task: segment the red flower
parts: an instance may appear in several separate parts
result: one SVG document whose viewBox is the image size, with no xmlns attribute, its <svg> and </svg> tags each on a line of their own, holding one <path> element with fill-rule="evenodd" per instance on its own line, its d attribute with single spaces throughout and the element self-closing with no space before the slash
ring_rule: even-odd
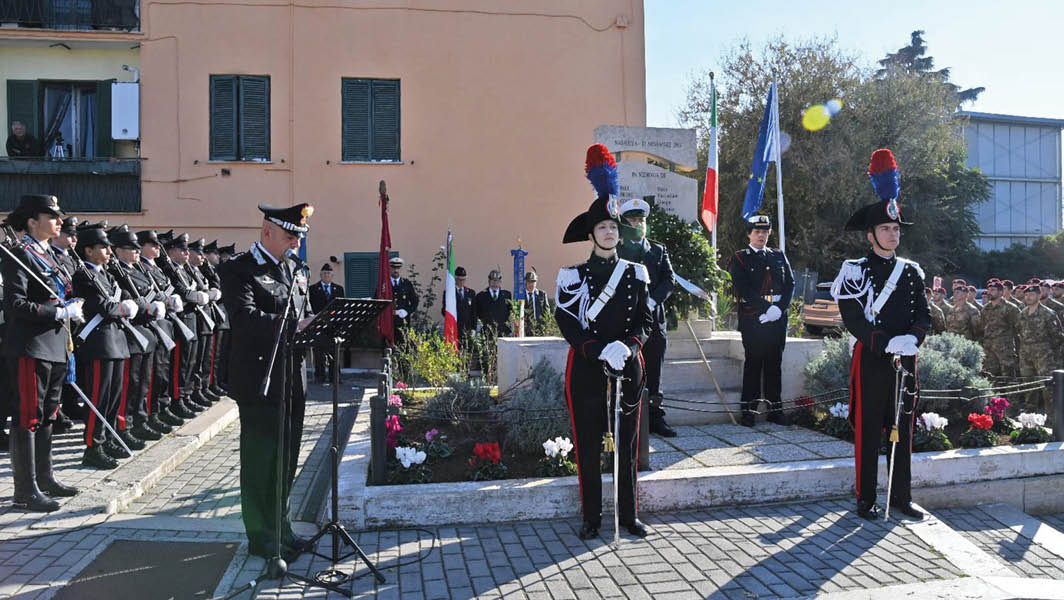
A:
<svg viewBox="0 0 1064 600">
<path fill-rule="evenodd" d="M 990 430 L 993 425 L 993 418 L 989 415 L 976 413 L 972 413 L 967 417 L 973 428 L 985 430 Z"/>
<path fill-rule="evenodd" d="M 809 406 L 813 405 L 813 398 L 809 396 L 799 396 L 795 401 L 796 406 L 802 407 Z"/>
<path fill-rule="evenodd" d="M 497 442 L 492 442 L 490 443 L 476 443 L 474 449 L 474 455 L 482 461 L 490 461 L 493 463 L 498 463 L 501 458 L 501 453 Z"/>
</svg>

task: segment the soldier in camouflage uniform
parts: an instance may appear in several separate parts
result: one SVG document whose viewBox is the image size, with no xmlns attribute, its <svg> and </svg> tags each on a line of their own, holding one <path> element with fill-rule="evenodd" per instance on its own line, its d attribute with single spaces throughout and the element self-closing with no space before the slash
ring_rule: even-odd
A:
<svg viewBox="0 0 1064 600">
<path fill-rule="evenodd" d="M 946 330 L 945 312 L 935 304 L 934 298 L 930 287 L 924 289 L 927 297 L 930 315 L 931 315 L 932 326 L 931 335 L 943 334 Z"/>
<path fill-rule="evenodd" d="M 1064 337 L 1059 319 L 1050 309 L 1039 302 L 1041 289 L 1041 284 L 1028 284 L 1024 291 L 1025 310 L 1021 311 L 1019 335 L 1020 351 L 1020 373 L 1022 377 L 1043 376 L 1049 375 L 1056 360 L 1056 353 L 1064 342 Z M 1036 410 L 1049 414 L 1049 399 L 1047 390 L 1028 394 L 1026 410 Z"/>
<path fill-rule="evenodd" d="M 949 304 L 946 300 L 947 293 L 944 287 L 940 286 L 934 288 L 934 305 L 938 307 L 944 314 L 948 311 Z"/>
<path fill-rule="evenodd" d="M 1003 300 L 1003 285 L 998 279 L 993 279 L 987 283 L 986 289 L 990 299 L 981 311 L 981 324 L 983 332 L 982 344 L 985 354 L 983 370 L 995 376 L 1015 377 L 1018 373 L 1018 338 L 1020 310 Z"/>
<path fill-rule="evenodd" d="M 1052 283 L 1051 288 L 1051 292 L 1053 299 L 1064 304 L 1064 280 L 1057 280 Z"/>
<path fill-rule="evenodd" d="M 978 310 L 969 304 L 967 298 L 967 285 L 955 286 L 951 309 L 945 314 L 947 331 L 960 335 L 974 341 L 979 341 L 981 334 L 981 324 Z"/>
<path fill-rule="evenodd" d="M 1003 300 L 1011 304 L 1019 309 L 1023 309 L 1024 305 L 1022 299 L 1013 294 L 1013 291 L 1016 285 L 1010 280 L 1003 280 L 1002 282 L 1004 289 Z"/>
<path fill-rule="evenodd" d="M 1041 303 L 1045 305 L 1055 312 L 1058 318 L 1064 320 L 1064 303 L 1049 293 L 1050 288 L 1057 285 L 1060 282 L 1051 282 L 1047 280 L 1042 282 L 1041 289 L 1041 295 L 1040 299 Z"/>
<path fill-rule="evenodd" d="M 978 292 L 977 287 L 970 285 L 967 288 L 967 303 L 981 313 L 983 306 L 977 301 Z"/>
</svg>

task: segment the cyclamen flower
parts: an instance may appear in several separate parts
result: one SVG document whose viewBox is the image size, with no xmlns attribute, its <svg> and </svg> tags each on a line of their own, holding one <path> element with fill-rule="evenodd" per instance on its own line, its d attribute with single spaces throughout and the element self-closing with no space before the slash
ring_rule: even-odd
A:
<svg viewBox="0 0 1064 600">
<path fill-rule="evenodd" d="M 431 443 L 433 440 L 439 433 L 438 429 L 434 428 L 425 433 L 425 441 Z"/>
<path fill-rule="evenodd" d="M 561 437 L 557 437 L 554 441 L 556 442 L 559 452 L 563 458 L 567 456 L 569 452 L 571 452 L 573 448 L 573 445 L 569 438 Z"/>
<path fill-rule="evenodd" d="M 401 381 L 396 381 L 394 385 L 396 389 L 408 389 L 408 385 Z"/>
<path fill-rule="evenodd" d="M 392 415 L 387 417 L 385 422 L 386 428 L 389 433 L 402 431 L 402 427 L 399 422 L 399 415 Z"/>
<path fill-rule="evenodd" d="M 493 463 L 498 463 L 501 459 L 501 452 L 497 442 L 492 442 L 490 443 L 476 443 L 474 449 L 474 454 L 483 461 L 490 461 Z"/>
<path fill-rule="evenodd" d="M 923 413 L 920 418 L 920 422 L 924 428 L 930 431 L 944 429 L 948 424 L 948 419 L 942 417 L 936 413 L 927 412 L 929 413 Z"/>
<path fill-rule="evenodd" d="M 404 468 L 408 469 L 413 464 L 422 464 L 427 458 L 425 452 L 420 451 L 413 447 L 396 447 L 396 456 Z"/>
<path fill-rule="evenodd" d="M 988 414 L 989 414 L 995 419 L 1001 419 L 1004 415 L 1005 410 L 1010 404 L 1006 398 L 1002 397 L 995 397 L 990 399 L 986 408 Z"/>
<path fill-rule="evenodd" d="M 849 405 L 845 403 L 839 402 L 828 409 L 831 415 L 837 418 L 848 419 L 850 410 Z"/>
<path fill-rule="evenodd" d="M 403 404 L 401 397 L 395 394 L 391 394 L 393 395 L 389 395 L 387 405 L 393 407 L 402 408 Z"/>
<path fill-rule="evenodd" d="M 1032 429 L 1044 427 L 1046 420 L 1046 415 L 1035 413 L 1021 413 L 1018 418 L 1018 420 L 1024 429 Z"/>
<path fill-rule="evenodd" d="M 558 446 L 556 441 L 549 439 L 543 443 L 543 446 L 546 456 L 550 458 L 554 458 L 559 452 Z"/>
<path fill-rule="evenodd" d="M 968 419 L 972 427 L 976 429 L 989 430 L 993 427 L 993 418 L 988 414 L 970 413 Z"/>
</svg>

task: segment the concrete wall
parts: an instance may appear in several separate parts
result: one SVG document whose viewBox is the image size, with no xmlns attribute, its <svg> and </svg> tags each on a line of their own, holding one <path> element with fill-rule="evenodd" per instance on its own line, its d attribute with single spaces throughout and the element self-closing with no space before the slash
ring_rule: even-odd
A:
<svg viewBox="0 0 1064 600">
<path fill-rule="evenodd" d="M 258 6 L 188 4 L 163 0 L 152 3 L 143 21 L 149 36 L 142 44 L 143 217 L 141 223 L 236 241 L 244 249 L 255 238 L 261 220 L 255 204 L 309 202 L 316 206 L 307 245 L 311 265 L 345 252 L 378 250 L 379 236 L 378 181 L 386 180 L 390 191 L 392 247 L 425 274 L 448 229 L 454 231 L 457 262 L 470 272 L 469 285 L 484 288 L 488 270 L 500 264 L 505 275 L 518 235 L 529 253 L 528 262 L 551 280 L 557 267 L 583 259 L 589 247 L 559 244 L 567 222 L 593 199 L 583 173 L 584 153 L 598 124 L 645 124 L 643 3 L 631 0 L 563 0 L 392 2 L 300 3 L 257 2 Z M 271 77 L 271 163 L 210 162 L 209 157 L 209 76 L 213 74 L 265 74 Z M 392 78 L 401 80 L 401 164 L 341 164 L 341 81 L 343 77 Z"/>
</svg>

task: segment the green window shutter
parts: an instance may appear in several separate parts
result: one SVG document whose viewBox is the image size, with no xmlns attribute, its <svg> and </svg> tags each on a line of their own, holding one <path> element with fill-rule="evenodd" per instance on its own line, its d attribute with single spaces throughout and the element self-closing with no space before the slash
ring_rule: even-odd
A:
<svg viewBox="0 0 1064 600">
<path fill-rule="evenodd" d="M 342 129 L 341 134 L 342 140 L 342 152 L 341 161 L 371 161 L 370 146 L 370 81 L 365 79 L 343 78 L 342 83 Z"/>
<path fill-rule="evenodd" d="M 400 93 L 399 80 L 373 80 L 372 85 L 372 160 L 387 161 L 400 161 Z"/>
<path fill-rule="evenodd" d="M 346 298 L 372 298 L 375 294 L 377 282 L 379 252 L 344 252 L 344 283 Z M 399 252 L 393 251 L 389 253 L 389 258 L 397 257 Z"/>
<path fill-rule="evenodd" d="M 97 112 L 95 151 L 96 157 L 112 157 L 114 153 L 114 146 L 111 134 L 111 85 L 113 80 L 96 82 Z"/>
<path fill-rule="evenodd" d="M 240 154 L 239 158 L 243 160 L 270 160 L 270 80 L 268 76 L 240 76 L 239 81 L 239 92 Z"/>
<path fill-rule="evenodd" d="M 209 156 L 211 160 L 237 160 L 237 77 L 230 75 L 211 75 L 210 80 L 210 147 Z"/>
<path fill-rule="evenodd" d="M 27 133 L 40 141 L 41 136 L 40 101 L 40 88 L 37 80 L 7 80 L 7 124 L 5 138 L 10 134 L 10 126 L 13 121 L 21 121 L 26 125 Z"/>
</svg>

